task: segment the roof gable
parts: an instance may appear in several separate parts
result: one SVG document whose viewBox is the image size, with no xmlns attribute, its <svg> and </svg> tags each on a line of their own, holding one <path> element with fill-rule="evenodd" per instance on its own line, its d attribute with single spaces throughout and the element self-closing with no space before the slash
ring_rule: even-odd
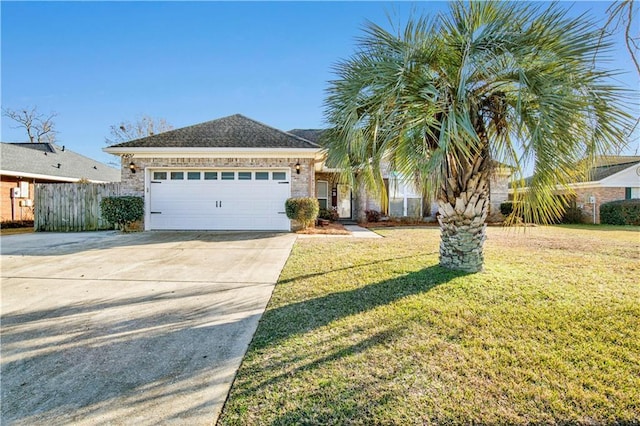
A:
<svg viewBox="0 0 640 426">
<path fill-rule="evenodd" d="M 158 134 L 114 145 L 108 148 L 110 152 L 114 152 L 114 148 L 296 148 L 319 149 L 318 145 L 306 139 L 274 128 L 239 114 L 229 116 L 190 126 L 172 130 Z"/>
<path fill-rule="evenodd" d="M 51 143 L 0 143 L 0 171 L 6 175 L 36 175 L 46 177 L 52 180 L 78 180 L 84 178 L 92 181 L 107 182 L 120 181 L 120 171 L 97 161 Z"/>
</svg>

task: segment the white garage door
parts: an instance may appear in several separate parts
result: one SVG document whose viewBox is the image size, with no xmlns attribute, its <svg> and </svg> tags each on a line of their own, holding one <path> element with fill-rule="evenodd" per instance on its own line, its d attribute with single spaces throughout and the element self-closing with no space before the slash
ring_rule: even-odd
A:
<svg viewBox="0 0 640 426">
<path fill-rule="evenodd" d="M 285 200 L 290 197 L 289 171 L 257 170 L 151 170 L 149 195 L 150 201 L 150 230 L 290 230 L 290 223 L 285 213 Z"/>
</svg>

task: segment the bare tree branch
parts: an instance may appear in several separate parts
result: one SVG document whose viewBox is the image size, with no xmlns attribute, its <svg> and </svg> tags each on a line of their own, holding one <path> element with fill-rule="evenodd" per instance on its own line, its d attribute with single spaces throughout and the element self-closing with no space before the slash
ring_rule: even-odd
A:
<svg viewBox="0 0 640 426">
<path fill-rule="evenodd" d="M 21 110 L 3 109 L 3 115 L 17 122 L 18 126 L 12 128 L 24 128 L 31 143 L 51 143 L 55 142 L 57 132 L 55 129 L 55 124 L 53 120 L 58 114 L 53 112 L 48 115 L 39 113 L 36 105 L 30 109 L 25 108 Z"/>
<path fill-rule="evenodd" d="M 173 126 L 168 123 L 164 118 L 155 118 L 145 115 L 138 118 L 134 122 L 124 121 L 116 125 L 110 125 L 110 136 L 105 138 L 106 144 L 111 145 L 145 137 L 164 132 L 173 129 Z"/>
</svg>

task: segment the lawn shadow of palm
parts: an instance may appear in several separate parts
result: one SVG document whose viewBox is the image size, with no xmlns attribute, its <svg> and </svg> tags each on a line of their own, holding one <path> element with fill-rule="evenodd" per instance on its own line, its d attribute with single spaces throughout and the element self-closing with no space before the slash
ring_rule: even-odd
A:
<svg viewBox="0 0 640 426">
<path fill-rule="evenodd" d="M 290 304 L 273 309 L 267 309 L 261 320 L 261 326 L 254 337 L 250 350 L 257 350 L 277 344 L 281 341 L 295 335 L 309 332 L 329 324 L 334 321 L 370 310 L 396 301 L 405 297 L 425 292 L 461 276 L 470 275 L 466 272 L 450 270 L 435 265 L 395 278 L 370 284 L 347 291 L 331 293 L 323 296 Z M 277 326 L 286 323 L 286 327 Z"/>
<path fill-rule="evenodd" d="M 319 297 L 267 310 L 263 316 L 257 331 L 247 353 L 247 360 L 255 352 L 259 358 L 264 350 L 278 345 L 290 338 L 313 332 L 338 320 L 369 311 L 381 306 L 393 303 L 407 297 L 427 292 L 456 278 L 468 275 L 468 273 L 450 270 L 435 265 L 399 277 L 370 284 L 347 291 L 332 293 Z M 364 352 L 393 338 L 395 334 L 402 331 L 393 326 L 383 331 L 377 332 L 346 347 L 343 346 L 317 357 L 313 355 L 304 360 L 297 358 L 268 363 L 273 372 L 266 374 L 267 380 L 261 381 L 248 377 L 249 382 L 237 390 L 239 395 L 248 395 L 287 379 L 297 372 L 312 370 L 321 366 L 325 363 L 358 353 Z M 288 362 L 304 362 L 293 370 L 288 369 Z"/>
</svg>

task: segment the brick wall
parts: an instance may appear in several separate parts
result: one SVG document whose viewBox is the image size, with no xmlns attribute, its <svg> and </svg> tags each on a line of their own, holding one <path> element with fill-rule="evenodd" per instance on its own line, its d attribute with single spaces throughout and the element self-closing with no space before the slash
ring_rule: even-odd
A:
<svg viewBox="0 0 640 426">
<path fill-rule="evenodd" d="M 600 223 L 600 205 L 612 201 L 625 199 L 625 187 L 598 187 L 596 188 L 580 188 L 575 190 L 576 196 L 576 206 L 582 210 L 588 223 L 593 223 L 593 210 L 594 204 L 589 202 L 591 196 L 595 196 L 595 211 L 596 223 Z"/>
<path fill-rule="evenodd" d="M 33 220 L 33 207 L 25 206 L 21 206 L 20 202 L 28 199 L 33 200 L 34 196 L 34 185 L 32 181 L 29 182 L 29 198 L 18 198 L 14 200 L 11 196 L 11 192 L 14 188 L 19 186 L 19 182 L 23 181 L 27 181 L 27 179 L 21 179 L 11 176 L 2 176 L 0 182 L 0 221 L 23 220 Z"/>
<path fill-rule="evenodd" d="M 298 197 L 315 196 L 314 165 L 314 159 L 280 158 L 136 158 L 122 157 L 121 180 L 123 193 L 129 195 L 144 196 L 144 183 L 145 169 L 167 167 L 188 169 L 219 168 L 291 168 L 291 197 Z M 133 173 L 128 169 L 131 162 L 135 163 L 137 171 Z M 300 174 L 296 173 L 295 166 L 298 161 L 300 162 Z"/>
</svg>

